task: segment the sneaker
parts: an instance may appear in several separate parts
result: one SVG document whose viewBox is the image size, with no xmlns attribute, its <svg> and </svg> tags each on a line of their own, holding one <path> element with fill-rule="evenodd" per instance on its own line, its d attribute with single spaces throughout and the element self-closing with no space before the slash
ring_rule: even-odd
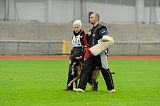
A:
<svg viewBox="0 0 160 106">
<path fill-rule="evenodd" d="M 117 91 L 114 89 L 106 91 L 109 93 L 115 93 Z"/>
<path fill-rule="evenodd" d="M 73 92 L 74 91 L 78 88 L 73 88 Z"/>
<path fill-rule="evenodd" d="M 83 89 L 79 88 L 75 88 L 74 91 L 79 92 L 85 92 Z"/>
</svg>

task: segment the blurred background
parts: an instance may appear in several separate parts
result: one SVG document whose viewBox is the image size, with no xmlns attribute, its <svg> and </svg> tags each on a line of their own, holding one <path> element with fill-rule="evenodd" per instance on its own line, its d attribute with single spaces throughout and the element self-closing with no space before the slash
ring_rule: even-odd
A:
<svg viewBox="0 0 160 106">
<path fill-rule="evenodd" d="M 108 27 L 110 34 L 114 37 L 115 41 L 115 45 L 110 48 L 110 54 L 136 54 L 140 55 L 143 54 L 160 55 L 160 0 L 0 0 L 0 55 L 15 54 L 63 54 L 70 53 L 71 45 L 72 29 L 72 22 L 78 19 L 82 20 L 83 24 L 83 28 L 87 34 L 87 32 L 92 27 L 89 23 L 89 16 L 92 12 L 96 12 L 100 14 L 100 22 Z"/>
</svg>

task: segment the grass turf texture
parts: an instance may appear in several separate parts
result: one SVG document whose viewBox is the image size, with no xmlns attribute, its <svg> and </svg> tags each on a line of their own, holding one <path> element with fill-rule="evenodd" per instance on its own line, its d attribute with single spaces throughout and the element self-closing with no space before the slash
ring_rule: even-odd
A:
<svg viewBox="0 0 160 106">
<path fill-rule="evenodd" d="M 106 93 L 106 89 L 102 75 L 99 78 L 99 88 L 98 92 L 89 92 L 91 86 L 87 85 L 87 89 L 85 93 L 69 91 L 64 91 L 66 84 L 68 68 L 69 61 L 63 60 L 4 60 L 0 60 L 0 106 L 60 106 L 92 106 L 160 106 L 160 89 L 160 60 L 148 60 L 150 61 L 142 60 L 113 60 L 108 62 L 112 71 L 117 72 L 113 76 L 117 92 L 115 93 Z"/>
</svg>

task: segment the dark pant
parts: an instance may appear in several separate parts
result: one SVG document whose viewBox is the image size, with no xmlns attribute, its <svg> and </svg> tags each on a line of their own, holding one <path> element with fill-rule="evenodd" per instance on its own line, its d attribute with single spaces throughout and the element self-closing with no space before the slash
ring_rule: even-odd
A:
<svg viewBox="0 0 160 106">
<path fill-rule="evenodd" d="M 78 87 L 79 88 L 83 89 L 84 90 L 85 90 L 87 83 L 88 80 L 90 75 L 91 75 L 92 72 L 95 67 L 98 66 L 101 71 L 102 74 L 106 84 L 108 90 L 114 89 L 114 86 L 112 76 L 110 72 L 109 67 L 108 69 L 104 69 L 102 66 L 101 59 L 100 60 L 100 55 L 96 56 L 93 56 L 89 54 L 88 58 L 86 59 L 83 73 L 82 73 Z"/>
</svg>

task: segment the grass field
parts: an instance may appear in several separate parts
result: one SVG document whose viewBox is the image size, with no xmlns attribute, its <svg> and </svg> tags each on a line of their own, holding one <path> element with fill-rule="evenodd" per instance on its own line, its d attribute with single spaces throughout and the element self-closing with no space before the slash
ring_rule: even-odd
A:
<svg viewBox="0 0 160 106">
<path fill-rule="evenodd" d="M 66 87 L 66 83 L 68 68 L 69 61 L 65 60 L 0 60 L 0 106 L 160 106 L 160 61 L 158 60 L 115 60 L 109 61 L 110 69 L 117 73 L 113 76 L 117 93 L 107 93 L 105 84 L 101 74 L 99 80 L 99 90 L 96 92 L 89 92 L 91 86 L 87 85 L 87 89 L 85 93 L 61 90 Z"/>
</svg>

